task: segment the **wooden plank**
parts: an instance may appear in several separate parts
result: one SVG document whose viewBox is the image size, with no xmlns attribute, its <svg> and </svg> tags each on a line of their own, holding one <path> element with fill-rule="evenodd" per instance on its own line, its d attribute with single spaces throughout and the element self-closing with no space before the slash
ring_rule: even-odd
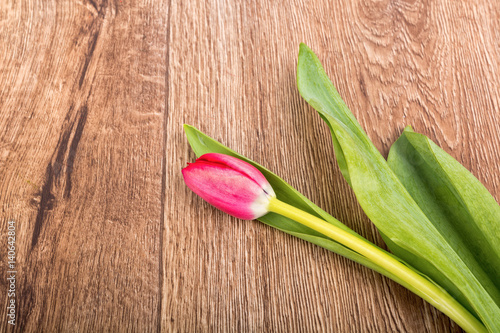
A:
<svg viewBox="0 0 500 333">
<path fill-rule="evenodd" d="M 190 123 L 239 152 L 270 168 L 315 202 L 367 238 L 381 244 L 381 239 L 360 208 L 336 166 L 327 127 L 298 94 L 295 81 L 296 63 L 299 42 L 306 42 L 317 52 L 332 80 L 368 134 L 384 155 L 406 125 L 429 136 L 476 175 L 499 201 L 500 197 L 499 153 L 500 140 L 495 130 L 499 123 L 500 87 L 498 42 L 500 10 L 498 2 L 467 3 L 448 1 L 325 1 L 306 2 L 186 1 L 172 3 L 169 60 L 167 182 L 172 191 L 166 191 L 163 303 L 162 308 L 162 329 L 168 331 L 319 331 L 362 332 L 366 331 L 455 332 L 461 330 L 445 316 L 400 286 L 338 256 L 255 222 L 239 221 L 216 210 L 191 193 L 183 183 L 179 169 L 195 158 L 182 132 L 182 123 Z"/>
<path fill-rule="evenodd" d="M 332 80 L 384 156 L 406 124 L 427 135 L 468 167 L 500 201 L 500 137 L 495 133 L 500 117 L 500 83 L 499 68 L 500 4 L 493 0 L 471 3 L 448 1 L 292 1 L 280 3 L 261 1 L 86 1 L 72 3 L 15 1 L 0 3 L 0 235 L 7 240 L 8 221 L 16 221 L 16 286 L 17 326 L 13 328 L 7 324 L 7 296 L 0 304 L 0 331 L 261 331 L 399 331 L 460 332 L 454 323 L 417 297 L 391 281 L 334 254 L 254 222 L 237 221 L 207 205 L 185 187 L 179 170 L 194 158 L 182 131 L 182 123 L 191 123 L 232 148 L 269 167 L 326 210 L 369 239 L 381 245 L 382 240 L 364 214 L 337 169 L 327 127 L 296 92 L 295 69 L 299 42 L 305 42 L 317 52 Z M 0 295 L 6 295 L 9 284 L 1 278 Z M 0 246 L 0 258 L 8 257 L 6 244 Z M 8 262 L 2 259 L 0 267 L 6 273 Z"/>
<path fill-rule="evenodd" d="M 135 1 L 21 2 L 2 3 L 0 13 L 0 116 L 0 215 L 2 235 L 6 234 L 8 220 L 16 221 L 16 297 L 17 315 L 15 328 L 6 322 L 7 297 L 4 277 L 1 283 L 1 331 L 51 332 L 126 331 L 150 331 L 158 327 L 159 291 L 161 278 L 160 259 L 163 122 L 165 107 L 166 8 L 164 4 Z M 0 246 L 2 275 L 6 268 L 6 245 Z"/>
</svg>

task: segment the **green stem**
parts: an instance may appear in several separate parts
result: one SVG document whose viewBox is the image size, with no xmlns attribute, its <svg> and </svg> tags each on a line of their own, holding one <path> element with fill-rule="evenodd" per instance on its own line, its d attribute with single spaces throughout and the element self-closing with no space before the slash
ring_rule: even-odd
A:
<svg viewBox="0 0 500 333">
<path fill-rule="evenodd" d="M 354 236 L 347 232 L 321 219 L 275 198 L 270 201 L 268 209 L 272 212 L 282 215 L 298 222 L 324 235 L 362 255 L 377 265 L 406 282 L 406 287 L 411 286 L 414 292 L 449 317 L 467 332 L 488 332 L 482 323 L 444 290 L 435 285 L 427 279 L 379 248 Z"/>
</svg>

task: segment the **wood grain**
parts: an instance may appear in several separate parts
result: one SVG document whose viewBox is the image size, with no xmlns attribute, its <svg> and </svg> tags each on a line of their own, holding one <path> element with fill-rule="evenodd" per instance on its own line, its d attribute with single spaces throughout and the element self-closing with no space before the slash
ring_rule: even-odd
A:
<svg viewBox="0 0 500 333">
<path fill-rule="evenodd" d="M 165 24 L 166 11 L 163 4 L 90 2 L 14 2 L 3 6 L 1 41 L 2 51 L 0 57 L 1 106 L 0 119 L 2 156 L 0 190 L 2 234 L 6 234 L 7 219 L 17 222 L 17 324 L 13 330 L 6 320 L 7 303 L 2 301 L 0 331 L 38 332 L 150 331 L 159 326 L 160 280 L 160 262 L 163 125 L 165 110 L 166 35 Z M 2 237 L 2 276 L 6 266 L 6 238 Z M 6 280 L 2 278 L 2 299 L 6 300 Z"/>
<path fill-rule="evenodd" d="M 299 42 L 305 42 L 316 52 L 349 107 L 384 157 L 406 124 L 427 135 L 470 170 L 500 202 L 500 136 L 495 132 L 500 122 L 500 2 L 493 0 L 473 2 L 408 0 L 306 1 L 124 1 L 3 1 L 0 7 L 0 214 L 2 242 L 6 243 L 7 221 L 16 221 L 17 325 L 13 327 L 6 322 L 7 280 L 0 279 L 0 330 L 36 332 L 148 331 L 185 332 L 212 331 L 461 332 L 460 328 L 428 304 L 395 283 L 337 255 L 256 222 L 239 221 L 212 208 L 185 187 L 179 170 L 195 158 L 183 134 L 182 123 L 191 124 L 237 151 L 273 170 L 314 202 L 370 240 L 384 245 L 376 230 L 364 214 L 336 166 L 329 131 L 314 110 L 302 100 L 294 83 Z M 7 269 L 7 247 L 0 245 L 2 277 Z"/>
</svg>

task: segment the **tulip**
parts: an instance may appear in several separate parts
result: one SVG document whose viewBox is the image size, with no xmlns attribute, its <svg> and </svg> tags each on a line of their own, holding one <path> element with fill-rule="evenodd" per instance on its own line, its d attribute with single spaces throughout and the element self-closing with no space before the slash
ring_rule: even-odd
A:
<svg viewBox="0 0 500 333">
<path fill-rule="evenodd" d="M 215 153 L 209 153 L 202 156 L 182 170 L 185 181 L 188 187 L 212 205 L 229 214 L 241 219 L 249 220 L 258 218 L 270 212 L 284 216 L 318 232 L 360 255 L 377 267 L 378 271 L 413 291 L 443 312 L 468 331 L 475 332 L 486 332 L 484 326 L 458 302 L 445 291 L 422 275 L 383 250 L 364 239 L 339 227 L 277 199 L 274 191 L 269 183 L 259 170 L 248 163 L 231 156 Z"/>
<path fill-rule="evenodd" d="M 235 217 L 246 220 L 251 220 L 259 218 L 267 213 L 270 200 L 276 196 L 274 191 L 269 183 L 259 170 L 250 164 L 237 158 L 227 155 L 215 153 L 209 153 L 203 155 L 193 163 L 188 163 L 188 166 L 182 170 L 183 176 L 186 184 L 190 189 L 209 203 L 219 209 Z"/>
</svg>

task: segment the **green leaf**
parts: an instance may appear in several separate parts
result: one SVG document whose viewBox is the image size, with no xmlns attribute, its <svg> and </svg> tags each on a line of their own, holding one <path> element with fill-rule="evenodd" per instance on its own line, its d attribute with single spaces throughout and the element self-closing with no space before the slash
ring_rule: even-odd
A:
<svg viewBox="0 0 500 333">
<path fill-rule="evenodd" d="M 412 127 L 407 127 L 400 137 L 391 148 L 388 159 L 389 165 L 415 201 L 440 233 L 446 236 L 448 242 L 460 256 L 476 277 L 494 299 L 496 303 L 500 305 L 500 207 L 493 197 L 487 190 L 471 173 L 452 157 L 424 135 L 413 132 Z"/>
<path fill-rule="evenodd" d="M 184 125 L 185 132 L 189 142 L 193 150 L 198 157 L 206 153 L 215 152 L 233 156 L 243 160 L 253 165 L 261 171 L 274 189 L 278 199 L 318 217 L 348 232 L 362 240 L 371 244 L 370 242 L 336 219 L 317 206 L 293 188 L 282 179 L 267 169 L 226 147 L 193 127 L 189 125 Z M 263 223 L 287 233 L 322 247 L 343 256 L 380 273 L 388 277 L 409 289 L 412 290 L 412 287 L 398 277 L 393 275 L 356 252 L 305 226 L 286 217 L 273 213 L 269 213 L 258 219 Z"/>
<path fill-rule="evenodd" d="M 451 293 L 468 309 L 472 309 L 490 331 L 500 332 L 500 309 L 488 287 L 483 286 L 477 278 L 473 269 L 466 264 L 461 256 L 449 242 L 448 235 L 440 233 L 404 187 L 358 123 L 327 76 L 316 55 L 305 45 L 301 43 L 297 73 L 297 82 L 300 93 L 307 102 L 318 111 L 331 130 L 337 160 L 344 176 L 353 189 L 362 208 L 379 230 L 393 253 L 429 277 Z"/>
</svg>

